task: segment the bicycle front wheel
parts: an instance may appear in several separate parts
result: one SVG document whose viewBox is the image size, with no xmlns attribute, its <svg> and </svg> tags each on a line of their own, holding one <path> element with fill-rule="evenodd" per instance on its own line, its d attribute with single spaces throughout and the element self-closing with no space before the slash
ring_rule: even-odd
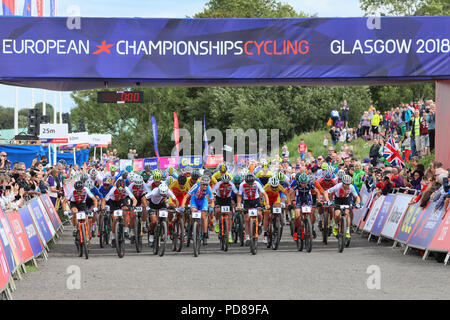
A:
<svg viewBox="0 0 450 320">
<path fill-rule="evenodd" d="M 257 233 L 256 227 L 257 229 L 257 221 L 253 220 L 250 223 L 250 250 L 253 255 L 256 255 L 257 251 L 258 231 Z"/>
<path fill-rule="evenodd" d="M 313 243 L 312 236 L 312 225 L 309 216 L 304 219 L 304 223 L 305 229 L 304 234 L 305 248 L 307 252 L 311 252 L 312 248 L 312 241 Z"/>
<path fill-rule="evenodd" d="M 125 253 L 125 243 L 123 230 L 124 228 L 123 223 L 121 220 L 120 222 L 116 224 L 116 250 L 119 258 L 123 258 L 123 257 Z"/>
<path fill-rule="evenodd" d="M 339 222 L 338 244 L 338 252 L 343 252 L 345 244 L 345 235 L 346 221 L 345 217 L 341 216 Z"/>
<path fill-rule="evenodd" d="M 196 257 L 198 256 L 200 252 L 201 238 L 200 233 L 201 235 L 200 229 L 200 225 L 198 221 L 195 221 L 193 224 L 192 232 L 193 244 L 194 257 Z"/>
<path fill-rule="evenodd" d="M 224 219 L 223 224 L 223 232 L 222 241 L 224 242 L 224 246 L 223 247 L 224 251 L 227 251 L 228 249 L 228 243 L 229 239 L 228 234 L 228 220 L 226 219 Z"/>
<path fill-rule="evenodd" d="M 160 233 L 158 241 L 159 243 L 159 256 L 161 257 L 164 255 L 166 246 L 167 238 L 167 222 L 162 220 Z"/>
<path fill-rule="evenodd" d="M 85 258 L 87 259 L 89 258 L 88 241 L 87 237 L 85 236 L 87 235 L 86 232 L 85 228 L 82 228 L 81 232 L 82 240 L 82 248 L 84 252 Z"/>
<path fill-rule="evenodd" d="M 135 242 L 136 250 L 139 254 L 142 250 L 142 223 L 140 218 L 136 215 L 135 222 L 135 231 L 134 229 L 135 235 Z"/>
</svg>

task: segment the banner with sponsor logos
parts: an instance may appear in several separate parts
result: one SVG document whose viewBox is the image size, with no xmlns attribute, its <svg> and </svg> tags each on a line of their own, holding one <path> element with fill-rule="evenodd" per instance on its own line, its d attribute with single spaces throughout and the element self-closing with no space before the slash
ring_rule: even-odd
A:
<svg viewBox="0 0 450 320">
<path fill-rule="evenodd" d="M 389 216 L 390 210 L 394 201 L 395 197 L 395 195 L 389 194 L 387 195 L 386 195 L 383 203 L 380 209 L 372 228 L 370 232 L 372 234 L 376 236 L 379 236 L 388 216 Z"/>
<path fill-rule="evenodd" d="M 377 216 L 381 208 L 384 201 L 385 196 L 381 195 L 378 199 L 376 199 L 371 208 L 363 228 L 364 231 L 369 232 L 370 232 L 375 222 Z"/>
<path fill-rule="evenodd" d="M 134 159 L 133 163 L 133 167 L 134 171 L 142 171 L 144 167 L 144 159 Z"/>
<path fill-rule="evenodd" d="M 18 266 L 23 263 L 23 259 L 21 253 L 20 248 L 19 248 L 13 233 L 10 226 L 9 222 L 6 216 L 2 210 L 0 208 L 0 220 L 1 228 L 0 232 L 2 237 L 5 236 L 8 242 L 12 252 L 16 266 Z"/>
<path fill-rule="evenodd" d="M 58 230 L 62 224 L 62 223 L 57 212 L 56 212 L 55 208 L 48 195 L 49 194 L 44 194 L 40 196 L 40 198 L 47 212 L 53 226 L 55 230 Z"/>
<path fill-rule="evenodd" d="M 35 226 L 31 215 L 27 206 L 18 210 L 29 241 L 33 252 L 34 257 L 38 256 L 44 249 L 43 243 L 41 242 L 41 238 L 39 234 L 40 229 Z"/>
<path fill-rule="evenodd" d="M 216 155 L 208 155 L 207 158 L 205 165 L 205 167 L 216 167 L 220 164 L 224 162 L 224 159 L 223 154 L 220 154 Z"/>
<path fill-rule="evenodd" d="M 402 243 L 407 243 L 410 236 L 416 225 L 421 218 L 422 217 L 423 209 L 417 202 L 416 204 L 409 206 L 408 211 L 406 212 L 395 237 L 395 240 Z"/>
<path fill-rule="evenodd" d="M 144 161 L 144 169 L 146 165 L 150 165 L 152 168 L 152 170 L 158 169 L 158 158 L 145 158 Z"/>
<path fill-rule="evenodd" d="M 289 81 L 294 82 L 321 79 L 333 80 L 390 79 L 435 79 L 446 77 L 450 74 L 450 66 L 448 62 L 450 31 L 450 16 L 414 17 L 380 17 L 378 29 L 366 17 L 346 18 L 304 18 L 282 19 L 261 18 L 245 19 L 199 19 L 95 18 L 83 17 L 83 32 L 75 32 L 66 27 L 66 17 L 25 17 L 8 16 L 0 18 L 0 80 L 6 82 L 18 79 L 25 86 L 29 80 L 59 79 L 58 81 L 38 84 L 49 89 L 71 90 L 104 87 L 104 79 L 111 79 L 108 84 L 110 88 L 127 86 L 124 82 L 142 80 L 141 85 L 145 85 L 146 79 L 154 85 L 177 82 L 227 82 L 244 83 L 256 79 L 267 82 Z"/>
<path fill-rule="evenodd" d="M 30 214 L 32 218 L 37 231 L 44 246 L 51 240 L 53 235 L 52 234 L 47 224 L 40 207 L 38 201 L 34 200 L 32 200 L 28 205 L 28 207 Z"/>
<path fill-rule="evenodd" d="M 403 217 L 406 212 L 410 202 L 413 197 L 412 195 L 402 194 L 396 194 L 391 210 L 390 214 L 385 223 L 381 232 L 381 236 L 390 239 L 394 239 L 399 225 Z"/>
<path fill-rule="evenodd" d="M 197 168 L 201 168 L 202 166 L 202 156 L 182 156 L 180 157 L 179 158 L 179 167 L 181 168 L 190 167 Z"/>
<path fill-rule="evenodd" d="M 364 217 L 369 207 L 370 201 L 373 196 L 376 193 L 374 192 L 369 193 L 365 185 L 364 184 L 360 193 L 361 201 L 363 203 L 363 207 L 360 209 L 353 209 L 353 215 L 352 224 L 358 226 L 361 218 L 363 215 Z"/>
<path fill-rule="evenodd" d="M 133 164 L 133 160 L 129 159 L 123 159 L 119 160 L 119 170 L 121 171 L 125 170 L 127 166 L 132 166 Z"/>
<path fill-rule="evenodd" d="M 1 242 L 0 240 L 0 291 L 6 287 L 9 281 L 11 274 L 9 269 L 6 255 L 6 251 L 5 251 Z"/>
<path fill-rule="evenodd" d="M 178 169 L 178 157 L 159 157 L 159 169 L 166 169 L 170 166 L 171 166 L 176 169 L 177 167 Z"/>
<path fill-rule="evenodd" d="M 11 211 L 6 213 L 11 229 L 14 234 L 15 239 L 22 256 L 24 262 L 26 262 L 34 257 L 33 251 L 26 231 L 20 215 L 18 211 Z"/>
<path fill-rule="evenodd" d="M 247 165 L 247 160 L 250 159 L 257 160 L 258 156 L 255 154 L 249 154 L 247 155 L 235 155 L 234 160 L 235 158 L 235 165 L 238 166 L 243 166 Z"/>
<path fill-rule="evenodd" d="M 449 252 L 450 250 L 450 231 L 449 233 L 450 225 L 450 208 L 449 208 L 442 220 L 442 221 L 439 226 L 435 233 L 433 238 L 428 247 L 429 250 L 434 251 L 442 251 Z"/>
<path fill-rule="evenodd" d="M 426 249 L 431 241 L 442 220 L 442 217 L 444 213 L 443 208 L 436 210 L 436 202 L 430 202 L 427 206 L 423 211 L 423 216 L 420 222 L 417 223 L 408 240 L 407 245 L 413 247 L 417 248 Z"/>
</svg>

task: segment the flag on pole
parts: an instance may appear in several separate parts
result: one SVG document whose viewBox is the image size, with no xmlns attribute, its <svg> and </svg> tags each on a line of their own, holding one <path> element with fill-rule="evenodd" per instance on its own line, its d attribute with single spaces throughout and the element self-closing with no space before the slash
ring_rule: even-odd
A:
<svg viewBox="0 0 450 320">
<path fill-rule="evenodd" d="M 43 15 L 43 0 L 36 0 L 37 16 L 42 17 Z"/>
<path fill-rule="evenodd" d="M 55 0 L 50 0 L 50 16 L 52 17 L 56 16 L 56 11 Z"/>
<path fill-rule="evenodd" d="M 155 153 L 158 158 L 159 158 L 158 144 L 157 131 L 157 125 L 156 120 L 152 115 L 152 121 L 153 137 Z"/>
<path fill-rule="evenodd" d="M 31 16 L 32 14 L 32 1 L 30 0 L 26 0 L 24 1 L 23 16 Z"/>
<path fill-rule="evenodd" d="M 403 168 L 405 167 L 405 164 L 401 156 L 400 150 L 392 135 L 388 138 L 388 139 L 384 147 L 382 156 L 384 157 L 386 161 L 388 161 L 391 165 Z"/>
<path fill-rule="evenodd" d="M 15 13 L 15 0 L 2 0 L 3 15 L 5 16 L 10 15 L 14 15 Z"/>
<path fill-rule="evenodd" d="M 174 137 L 176 145 L 177 154 L 176 155 L 178 158 L 179 154 L 179 123 L 178 118 L 176 112 L 173 113 L 174 117 Z"/>
<path fill-rule="evenodd" d="M 209 152 L 208 137 L 207 139 L 206 129 L 206 125 L 205 114 L 204 116 L 204 121 L 203 119 L 204 125 L 204 144 L 205 142 L 204 150 L 203 163 L 206 163 L 207 157 Z"/>
</svg>

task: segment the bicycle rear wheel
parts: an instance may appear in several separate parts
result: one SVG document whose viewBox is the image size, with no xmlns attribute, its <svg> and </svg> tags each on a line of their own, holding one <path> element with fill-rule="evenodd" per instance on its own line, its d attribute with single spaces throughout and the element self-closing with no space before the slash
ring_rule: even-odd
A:
<svg viewBox="0 0 450 320">
<path fill-rule="evenodd" d="M 166 246 L 167 238 L 167 223 L 166 221 L 162 221 L 161 223 L 161 227 L 160 234 L 158 239 L 159 245 L 159 251 L 158 253 L 161 258 L 164 255 Z"/>
<path fill-rule="evenodd" d="M 123 223 L 121 220 L 120 222 L 116 224 L 116 251 L 118 255 L 119 258 L 123 258 L 123 257 L 125 253 L 124 238 L 123 227 L 124 229 Z"/>
</svg>

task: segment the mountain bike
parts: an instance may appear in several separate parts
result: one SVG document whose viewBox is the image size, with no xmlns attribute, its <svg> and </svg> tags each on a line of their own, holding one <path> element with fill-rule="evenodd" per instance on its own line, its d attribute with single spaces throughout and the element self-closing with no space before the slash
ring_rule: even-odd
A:
<svg viewBox="0 0 450 320">
<path fill-rule="evenodd" d="M 114 210 L 114 216 L 116 219 L 116 229 L 115 233 L 116 247 L 116 251 L 118 255 L 119 258 L 123 258 L 125 254 L 125 243 L 124 224 L 123 211 L 125 211 L 121 209 L 117 209 L 119 210 Z"/>
<path fill-rule="evenodd" d="M 135 214 L 135 221 L 134 226 L 135 242 L 136 250 L 139 254 L 142 250 L 142 240 L 144 235 L 143 231 L 144 223 L 142 216 L 143 216 L 143 212 L 142 214 L 143 209 L 140 205 L 134 208 Z M 147 206 L 147 210 L 149 209 Z"/>
<path fill-rule="evenodd" d="M 256 255 L 257 251 L 258 243 L 258 235 L 259 237 L 258 226 L 259 222 L 258 221 L 258 209 L 256 208 L 250 208 L 249 210 L 248 208 L 248 213 L 250 221 L 249 220 L 250 227 L 249 231 L 250 243 L 250 250 L 253 255 Z"/>
<path fill-rule="evenodd" d="M 77 230 L 75 238 L 75 244 L 77 248 L 78 256 L 82 257 L 84 253 L 86 259 L 90 258 L 89 257 L 89 246 L 91 237 L 90 232 L 89 213 L 92 213 L 88 211 L 82 211 L 76 213 L 77 221 Z M 87 216 L 86 212 L 89 214 Z"/>
<path fill-rule="evenodd" d="M 200 253 L 200 249 L 202 237 L 202 229 L 203 231 L 202 222 L 202 218 L 201 220 L 202 213 L 200 210 L 196 210 L 191 212 L 192 218 L 192 231 L 191 229 L 193 244 L 194 257 L 197 257 Z"/>
<path fill-rule="evenodd" d="M 228 219 L 228 215 L 230 211 L 230 206 L 221 206 L 220 209 L 219 237 L 221 246 L 221 250 L 226 251 L 228 250 L 229 232 Z"/>
<path fill-rule="evenodd" d="M 311 206 L 301 206 L 301 213 L 299 221 L 296 226 L 297 237 L 294 239 L 296 243 L 298 251 L 303 251 L 304 246 L 307 252 L 311 252 L 312 248 L 312 227 L 309 215 L 310 215 L 312 210 Z"/>
<path fill-rule="evenodd" d="M 104 249 L 104 246 L 109 244 L 110 234 L 111 230 L 112 220 L 111 214 L 109 206 L 105 206 L 105 210 L 101 210 L 102 215 L 100 219 L 99 220 L 99 239 L 100 247 Z"/>
<path fill-rule="evenodd" d="M 327 245 L 328 239 L 329 235 L 330 237 L 331 231 L 330 222 L 333 218 L 330 218 L 330 208 L 333 204 L 333 202 L 329 202 L 331 203 L 324 203 L 322 207 L 323 207 L 323 211 L 321 223 L 319 225 L 319 229 L 322 233 L 322 242 Z"/>
<path fill-rule="evenodd" d="M 347 218 L 347 211 L 350 211 L 353 206 L 351 205 L 339 205 L 340 215 L 338 223 L 338 232 L 337 236 L 338 242 L 338 252 L 343 252 L 344 248 L 345 247 L 349 247 L 350 243 L 350 238 L 346 238 L 347 221 L 346 216 Z"/>
<path fill-rule="evenodd" d="M 173 210 L 173 209 L 168 212 L 174 214 L 172 225 L 170 232 L 172 240 L 172 250 L 174 251 L 181 252 L 183 246 L 185 229 L 184 226 L 184 218 L 183 220 L 184 210 L 179 209 Z"/>
<path fill-rule="evenodd" d="M 240 242 L 240 246 L 244 246 L 245 240 L 245 229 L 244 218 L 241 210 L 236 210 L 233 215 L 232 224 L 232 238 L 234 243 Z"/>
<path fill-rule="evenodd" d="M 277 250 L 281 239 L 282 231 L 283 227 L 281 222 L 283 211 L 281 207 L 272 207 L 269 216 L 267 235 L 268 239 L 267 248 L 271 248 L 271 246 L 273 250 Z"/>
<path fill-rule="evenodd" d="M 156 212 L 158 213 L 157 222 L 155 228 L 154 240 L 153 253 L 154 255 L 158 254 L 161 258 L 164 255 L 165 251 L 168 233 L 167 224 L 168 210 L 166 209 L 160 209 Z"/>
</svg>

